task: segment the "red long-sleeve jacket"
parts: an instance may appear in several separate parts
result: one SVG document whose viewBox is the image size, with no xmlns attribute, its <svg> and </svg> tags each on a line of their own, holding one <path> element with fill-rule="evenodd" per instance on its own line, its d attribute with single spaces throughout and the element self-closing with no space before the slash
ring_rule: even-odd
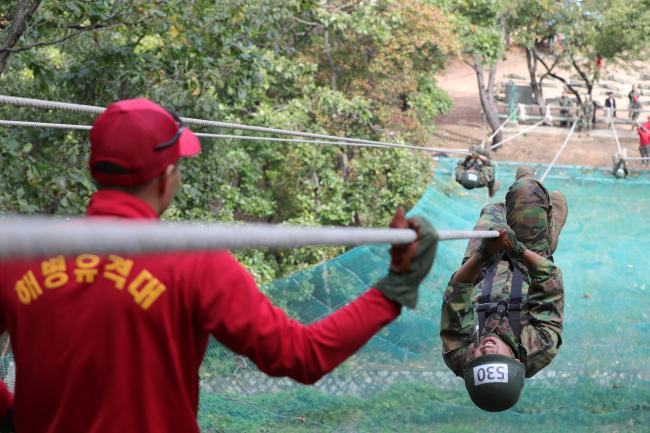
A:
<svg viewBox="0 0 650 433">
<path fill-rule="evenodd" d="M 400 314 L 400 306 L 386 299 L 377 289 L 371 289 L 350 304 L 318 322 L 305 326 L 289 318 L 259 291 L 253 279 L 227 251 L 214 252 L 168 253 L 140 255 L 114 254 L 80 254 L 68 257 L 54 256 L 28 260 L 0 262 L 0 332 L 9 329 L 16 365 L 15 423 L 19 433 L 199 432 L 196 420 L 199 393 L 198 372 L 210 334 L 234 351 L 247 356 L 263 371 L 273 376 L 287 376 L 304 383 L 313 383 L 356 351 L 375 333 Z M 147 204 L 123 192 L 101 190 L 92 197 L 88 211 L 89 216 L 157 219 L 157 215 Z"/>
</svg>

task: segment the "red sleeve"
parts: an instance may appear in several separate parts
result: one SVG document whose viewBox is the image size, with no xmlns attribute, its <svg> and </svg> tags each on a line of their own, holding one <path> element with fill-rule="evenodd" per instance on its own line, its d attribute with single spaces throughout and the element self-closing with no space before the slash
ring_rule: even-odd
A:
<svg viewBox="0 0 650 433">
<path fill-rule="evenodd" d="M 13 405 L 13 394 L 9 390 L 4 382 L 0 381 L 0 417 L 4 416 L 9 408 Z"/>
<path fill-rule="evenodd" d="M 383 296 L 379 290 L 372 288 L 351 303 L 319 321 L 306 326 L 287 317 L 282 310 L 272 305 L 268 298 L 259 291 L 254 280 L 238 262 L 228 253 L 209 254 L 209 263 L 204 267 L 199 284 L 199 305 L 203 330 L 211 333 L 221 342 L 232 350 L 248 357 L 264 372 L 273 376 L 288 376 L 297 381 L 308 384 L 313 383 L 332 370 L 359 349 L 377 332 L 400 314 L 401 307 Z"/>
</svg>

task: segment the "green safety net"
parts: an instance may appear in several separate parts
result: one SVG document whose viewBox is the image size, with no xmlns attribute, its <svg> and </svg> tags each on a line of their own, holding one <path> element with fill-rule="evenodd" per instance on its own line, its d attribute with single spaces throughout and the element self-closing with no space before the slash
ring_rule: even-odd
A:
<svg viewBox="0 0 650 433">
<path fill-rule="evenodd" d="M 566 294 L 564 342 L 554 362 L 527 383 L 519 403 L 507 412 L 492 414 L 476 409 L 467 397 L 462 380 L 454 376 L 442 362 L 439 329 L 441 300 L 447 281 L 459 265 L 467 241 L 449 241 L 440 243 L 434 268 L 422 286 L 418 309 L 407 311 L 375 337 L 358 353 L 314 386 L 303 386 L 288 379 L 267 377 L 244 358 L 236 356 L 211 340 L 201 372 L 200 426 L 203 432 L 604 432 L 650 432 L 650 281 L 647 277 L 649 251 L 650 175 L 634 173 L 626 180 L 616 179 L 605 169 L 558 166 L 547 176 L 546 187 L 563 191 L 569 203 L 569 216 L 554 258 L 563 271 Z M 358 247 L 332 260 L 273 283 L 264 290 L 291 315 L 305 323 L 316 321 L 349 302 L 385 274 L 389 260 L 387 245 Z M 491 201 L 503 200 L 518 165 L 500 162 L 496 171 L 503 188 L 490 200 L 485 189 L 465 191 L 453 181 L 454 160 L 444 158 L 436 162 L 431 185 L 409 214 L 426 216 L 438 229 L 472 229 L 482 207 Z M 6 361 L 0 365 L 4 376 L 12 368 Z M 537 167 L 538 177 L 546 167 Z"/>
</svg>

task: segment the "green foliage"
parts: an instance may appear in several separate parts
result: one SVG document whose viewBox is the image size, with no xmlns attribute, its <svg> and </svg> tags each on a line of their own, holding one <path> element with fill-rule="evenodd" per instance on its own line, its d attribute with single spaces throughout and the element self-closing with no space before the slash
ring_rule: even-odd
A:
<svg viewBox="0 0 650 433">
<path fill-rule="evenodd" d="M 492 65 L 504 53 L 505 45 L 499 26 L 499 20 L 504 14 L 504 2 L 491 0 L 449 0 L 448 6 L 454 17 L 454 22 L 465 53 L 471 56 L 476 56 L 485 64 Z"/>
<path fill-rule="evenodd" d="M 436 117 L 449 112 L 452 108 L 453 102 L 447 93 L 440 89 L 436 84 L 435 77 L 428 75 L 421 75 L 418 80 L 418 92 L 413 101 L 413 104 L 417 111 L 420 121 L 424 124 L 432 123 Z"/>
<path fill-rule="evenodd" d="M 445 25 L 446 17 L 438 8 L 417 0 L 329 4 L 300 0 L 156 2 L 93 0 L 42 3 L 0 77 L 0 88 L 7 94 L 104 106 L 118 99 L 146 96 L 185 116 L 278 127 L 378 140 L 408 139 L 423 144 L 435 116 L 449 109 L 449 100 L 435 85 L 431 74 L 443 66 L 447 55 L 454 51 L 455 36 Z M 428 160 L 425 155 L 390 150 L 204 139 L 202 155 L 182 163 L 183 184 L 165 218 L 328 225 L 386 225 L 397 205 L 411 206 L 428 183 Z M 81 214 L 95 186 L 85 171 L 88 157 L 87 133 L 13 128 L 0 128 L 0 210 L 5 212 Z M 262 284 L 343 252 L 343 248 L 308 248 L 289 251 L 252 251 L 237 254 Z M 1 118 L 91 124 L 93 117 L 85 114 L 0 107 Z M 2 18 L 9 16 L 17 1 L 2 9 Z M 329 52 L 323 49 L 327 36 Z"/>
</svg>

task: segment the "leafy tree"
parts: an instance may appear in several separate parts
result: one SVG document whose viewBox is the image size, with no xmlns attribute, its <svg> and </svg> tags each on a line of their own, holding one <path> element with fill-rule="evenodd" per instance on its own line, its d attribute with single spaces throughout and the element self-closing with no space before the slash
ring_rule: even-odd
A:
<svg viewBox="0 0 650 433">
<path fill-rule="evenodd" d="M 382 1 L 349 5 L 300 0 L 221 1 L 115 2 L 95 1 L 44 2 L 30 20 L 0 79 L 0 87 L 8 94 L 105 106 L 118 99 L 147 96 L 181 115 L 374 139 L 409 140 L 422 144 L 433 117 L 450 108 L 450 102 L 431 77 L 455 48 L 453 32 L 445 26 L 445 13 L 427 2 Z M 385 225 L 398 204 L 410 207 L 428 184 L 429 160 L 418 153 L 388 150 L 271 143 L 260 141 L 204 140 L 202 156 L 182 162 L 183 185 L 166 218 L 217 221 L 253 221 L 323 225 Z M 95 186 L 86 173 L 87 135 L 80 131 L 4 128 L 0 130 L 0 182 L 11 187 L 0 190 L 0 209 L 6 212 L 80 214 Z M 249 251 L 237 255 L 263 283 L 341 253 L 342 248 L 312 248 L 287 251 Z M 0 107 L 0 117 L 88 124 L 93 120 L 86 114 Z M 333 68 L 324 47 L 326 30 L 335 62 Z M 411 41 L 408 28 L 417 24 L 418 36 Z M 90 31 L 95 22 L 103 25 Z"/>
<path fill-rule="evenodd" d="M 577 2 L 536 2 L 520 1 L 518 11 L 527 11 L 520 16 L 520 21 L 532 16 L 536 19 L 531 24 L 519 30 L 520 40 L 527 46 L 528 56 L 534 56 L 535 61 L 529 60 L 529 64 L 539 62 L 546 71 L 541 77 L 551 76 L 561 81 L 575 96 L 581 104 L 582 98 L 574 83 L 561 74 L 560 69 L 573 70 L 578 76 L 586 90 L 587 95 L 591 96 L 595 84 L 599 81 L 605 63 L 615 64 L 639 58 L 649 42 L 648 29 L 650 25 L 650 3 L 646 0 L 592 0 Z M 545 53 L 540 49 L 542 42 L 558 41 L 559 47 L 555 52 Z"/>
<path fill-rule="evenodd" d="M 506 45 L 506 8 L 509 4 L 503 0 L 449 0 L 448 8 L 454 15 L 456 27 L 462 46 L 463 61 L 475 71 L 478 86 L 480 102 L 488 124 L 493 131 L 497 131 L 501 123 L 498 116 L 498 110 L 494 94 L 496 77 L 496 61 L 503 55 Z M 501 133 L 499 132 L 493 137 L 493 143 L 501 142 Z"/>
<path fill-rule="evenodd" d="M 508 32 L 511 36 L 514 43 L 524 48 L 530 80 L 531 89 L 537 103 L 543 109 L 545 105 L 543 90 L 543 81 L 552 72 L 556 65 L 551 66 L 544 74 L 539 74 L 539 57 L 545 46 L 551 45 L 557 33 L 557 16 L 563 4 L 555 0 L 542 0 L 538 1 L 526 0 L 515 0 L 509 10 L 507 24 Z"/>
</svg>

